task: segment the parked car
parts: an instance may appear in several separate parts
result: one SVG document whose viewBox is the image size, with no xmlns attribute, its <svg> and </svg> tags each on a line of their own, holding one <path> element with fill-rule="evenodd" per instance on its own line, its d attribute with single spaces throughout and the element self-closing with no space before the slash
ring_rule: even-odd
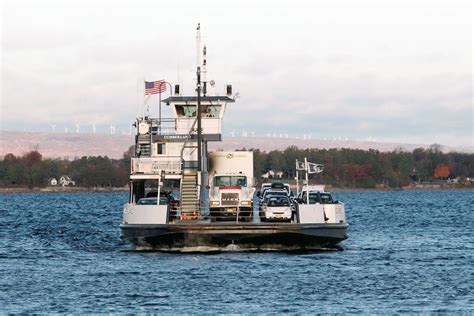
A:
<svg viewBox="0 0 474 316">
<path fill-rule="evenodd" d="M 291 192 L 289 184 L 281 182 L 275 182 L 271 183 L 263 183 L 260 190 L 257 194 L 258 198 L 262 198 L 267 190 L 286 190 L 288 193 L 288 195 L 291 195 L 292 192 Z"/>
<path fill-rule="evenodd" d="M 179 205 L 179 200 L 178 200 L 174 197 L 173 192 L 164 190 L 160 190 L 160 198 L 166 198 L 168 201 L 169 205 L 172 210 L 178 209 Z M 157 197 L 157 191 L 151 191 L 147 193 L 146 198 Z"/>
<path fill-rule="evenodd" d="M 263 205 L 268 196 L 273 196 L 277 196 L 275 195 L 282 196 L 288 196 L 288 194 L 286 190 L 284 189 L 268 189 L 267 191 L 266 189 L 258 204 Z"/>
<path fill-rule="evenodd" d="M 137 203 L 137 205 L 157 205 L 157 198 L 155 197 L 147 197 L 145 198 L 141 198 Z M 169 204 L 169 200 L 165 197 L 160 197 L 160 205 L 167 205 Z"/>
<path fill-rule="evenodd" d="M 261 198 L 265 192 L 267 190 L 271 188 L 271 183 L 262 183 L 262 185 L 260 191 L 257 192 L 257 197 Z"/>
<path fill-rule="evenodd" d="M 339 202 L 333 198 L 330 192 L 324 191 L 302 191 L 296 200 L 299 204 L 312 204 L 338 204 Z M 308 198 L 307 194 L 309 194 Z"/>
<path fill-rule="evenodd" d="M 288 195 L 289 197 L 291 193 L 291 192 L 289 184 L 281 182 L 273 182 L 271 185 L 271 189 L 274 190 L 286 190 Z"/>
<path fill-rule="evenodd" d="M 261 221 L 291 221 L 293 215 L 294 209 L 290 200 L 287 195 L 268 195 L 267 199 L 264 202 L 261 207 Z"/>
</svg>

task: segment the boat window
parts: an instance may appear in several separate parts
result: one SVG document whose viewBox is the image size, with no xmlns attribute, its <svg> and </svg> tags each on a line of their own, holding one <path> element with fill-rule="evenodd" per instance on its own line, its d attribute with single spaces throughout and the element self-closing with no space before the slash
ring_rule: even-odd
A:
<svg viewBox="0 0 474 316">
<path fill-rule="evenodd" d="M 177 105 L 175 106 L 176 108 L 177 116 L 180 117 L 196 117 L 196 106 L 194 105 Z"/>
<path fill-rule="evenodd" d="M 218 176 L 214 178 L 214 185 L 215 187 L 222 186 L 237 186 L 246 187 L 247 185 L 247 181 L 245 176 Z"/>
<path fill-rule="evenodd" d="M 166 147 L 165 143 L 158 143 L 157 146 L 157 154 L 162 155 L 160 154 L 165 154 L 165 151 Z"/>
<path fill-rule="evenodd" d="M 221 106 L 219 105 L 209 105 L 205 107 L 202 114 L 202 117 L 209 118 L 219 118 L 221 109 Z"/>
</svg>

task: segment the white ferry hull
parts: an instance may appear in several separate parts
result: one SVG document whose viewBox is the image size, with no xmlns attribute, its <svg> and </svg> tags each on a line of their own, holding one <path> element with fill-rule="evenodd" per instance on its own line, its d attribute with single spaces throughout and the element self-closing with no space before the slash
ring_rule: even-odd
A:
<svg viewBox="0 0 474 316">
<path fill-rule="evenodd" d="M 229 249 L 245 251 L 274 251 L 297 250 L 334 250 L 339 249 L 338 243 L 347 238 L 347 224 L 296 224 L 286 223 L 276 224 L 242 223 L 238 224 L 234 223 L 204 224 L 188 224 L 121 224 L 122 239 L 129 240 L 137 246 L 160 251 L 205 250 L 222 250 Z"/>
</svg>

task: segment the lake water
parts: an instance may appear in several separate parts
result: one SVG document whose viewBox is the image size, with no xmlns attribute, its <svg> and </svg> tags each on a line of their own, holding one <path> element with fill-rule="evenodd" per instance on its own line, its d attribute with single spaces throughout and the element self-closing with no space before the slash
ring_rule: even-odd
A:
<svg viewBox="0 0 474 316">
<path fill-rule="evenodd" d="M 177 254 L 130 251 L 131 246 L 120 240 L 121 205 L 127 200 L 127 193 L 33 193 L 0 195 L 0 306 L 2 313 L 17 312 L 31 313 L 142 312 L 173 313 L 285 313 L 350 312 L 377 313 L 474 311 L 474 254 L 473 231 L 474 195 L 472 191 L 437 191 L 433 192 L 370 192 L 336 193 L 336 198 L 346 203 L 347 218 L 350 225 L 348 240 L 342 242 L 343 251 L 304 254 L 268 253 Z"/>
</svg>

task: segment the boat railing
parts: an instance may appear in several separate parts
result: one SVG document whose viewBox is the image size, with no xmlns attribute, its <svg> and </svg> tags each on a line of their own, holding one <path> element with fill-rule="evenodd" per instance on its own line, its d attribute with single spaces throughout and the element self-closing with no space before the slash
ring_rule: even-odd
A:
<svg viewBox="0 0 474 316">
<path fill-rule="evenodd" d="M 169 223 L 183 223 L 191 221 L 208 222 L 215 222 L 240 223 L 260 221 L 260 219 L 256 219 L 253 211 L 243 211 L 237 210 L 231 214 L 226 214 L 215 212 L 211 212 L 203 210 L 188 211 L 176 209 L 170 209 L 168 219 Z"/>
<path fill-rule="evenodd" d="M 151 134 L 156 135 L 158 134 L 163 135 L 173 135 L 177 133 L 177 122 L 175 118 L 162 118 L 160 119 L 156 118 L 152 118 L 151 120 L 150 118 L 151 124 Z"/>
<path fill-rule="evenodd" d="M 159 174 L 163 171 L 166 173 L 177 173 L 181 172 L 182 168 L 182 160 L 180 156 L 164 156 L 160 157 L 159 156 L 155 157 L 144 157 L 132 158 L 132 174 Z"/>
</svg>

